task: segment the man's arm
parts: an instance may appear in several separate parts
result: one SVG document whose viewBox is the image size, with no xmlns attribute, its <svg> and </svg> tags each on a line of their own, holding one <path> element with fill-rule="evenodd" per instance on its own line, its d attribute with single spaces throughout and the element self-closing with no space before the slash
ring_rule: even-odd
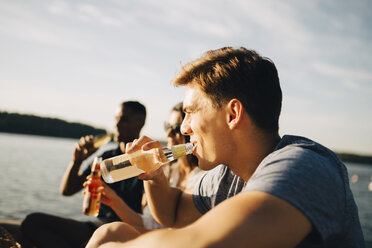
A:
<svg viewBox="0 0 372 248">
<path fill-rule="evenodd" d="M 140 214 L 137 213 L 127 205 L 124 201 L 114 190 L 110 188 L 107 184 L 103 183 L 103 184 L 98 190 L 102 193 L 100 199 L 101 203 L 106 205 L 112 208 L 120 219 L 124 222 L 129 224 L 137 228 L 143 228 L 143 222 Z"/>
<path fill-rule="evenodd" d="M 204 215 L 194 223 L 184 228 L 178 229 L 164 229 L 147 233 L 127 243 L 108 243 L 100 247 L 104 248 L 129 247 L 141 248 L 142 247 L 168 247 L 172 248 L 177 247 L 183 247 L 187 248 L 192 247 L 258 247 L 294 247 L 298 244 L 310 233 L 312 226 L 307 217 L 300 211 L 288 202 L 277 197 L 261 191 L 249 191 L 233 197 L 223 202 L 213 209 Z"/>
<path fill-rule="evenodd" d="M 62 195 L 69 196 L 74 194 L 83 188 L 83 184 L 85 180 L 85 176 L 83 176 L 83 174 L 79 172 L 79 169 L 82 163 L 81 161 L 71 161 L 62 179 L 60 186 L 60 190 Z"/>
<path fill-rule="evenodd" d="M 167 179 L 162 170 L 159 170 L 156 177 L 154 177 L 150 180 L 144 181 L 144 186 L 147 199 L 149 207 L 154 218 L 160 223 L 165 226 L 172 227 L 182 227 L 189 224 L 193 222 L 201 216 L 201 214 L 196 208 L 193 202 L 192 195 L 184 192 L 176 188 L 170 187 Z"/>
<path fill-rule="evenodd" d="M 86 180 L 86 176 L 79 172 L 79 170 L 84 160 L 86 159 L 98 149 L 93 147 L 93 141 L 94 139 L 92 135 L 89 136 L 81 137 L 79 141 L 75 146 L 75 150 L 74 151 L 72 160 L 66 170 L 61 182 L 60 187 L 61 194 L 67 196 L 74 194 L 83 188 L 83 184 Z"/>
</svg>

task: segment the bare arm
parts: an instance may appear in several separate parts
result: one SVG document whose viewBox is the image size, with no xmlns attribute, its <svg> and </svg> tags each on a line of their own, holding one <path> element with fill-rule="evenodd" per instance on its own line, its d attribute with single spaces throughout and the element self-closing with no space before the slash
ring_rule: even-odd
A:
<svg viewBox="0 0 372 248">
<path fill-rule="evenodd" d="M 150 210 L 154 217 L 157 221 L 165 226 L 172 227 L 182 227 L 193 222 L 201 216 L 201 214 L 196 208 L 193 202 L 191 194 L 188 194 L 176 188 L 170 187 L 167 179 L 161 169 L 158 175 L 151 180 L 144 181 L 144 186 L 147 199 Z"/>
<path fill-rule="evenodd" d="M 240 194 L 223 202 L 203 216 L 193 224 L 181 229 L 164 229 L 147 233 L 127 243 L 107 243 L 101 247 L 107 248 L 124 247 L 146 248 L 153 247 L 183 247 L 187 248 L 192 247 L 284 247 L 294 247 L 309 234 L 312 228 L 311 224 L 305 215 L 292 205 L 286 201 L 264 192 L 252 191 Z"/>
<path fill-rule="evenodd" d="M 127 223 L 137 228 L 140 227 L 142 228 L 143 226 L 141 215 L 132 210 L 123 200 L 123 199 L 118 196 L 115 191 L 110 188 L 110 187 L 103 183 L 103 187 L 98 188 L 101 193 L 102 191 L 101 199 L 101 203 L 102 203 L 112 208 L 122 221 Z"/>
<path fill-rule="evenodd" d="M 85 177 L 80 173 L 79 174 L 79 169 L 82 163 L 81 161 L 71 161 L 63 177 L 61 182 L 60 187 L 61 194 L 67 196 L 75 194 L 77 192 L 83 188 L 82 186 L 84 181 L 85 181 Z"/>
<path fill-rule="evenodd" d="M 74 151 L 72 160 L 66 170 L 61 182 L 60 187 L 61 194 L 68 196 L 74 194 L 83 188 L 83 184 L 86 179 L 84 175 L 79 172 L 82 162 L 86 159 L 98 149 L 93 147 L 93 136 L 86 136 L 80 138 L 79 142 L 75 145 L 75 149 Z"/>
</svg>

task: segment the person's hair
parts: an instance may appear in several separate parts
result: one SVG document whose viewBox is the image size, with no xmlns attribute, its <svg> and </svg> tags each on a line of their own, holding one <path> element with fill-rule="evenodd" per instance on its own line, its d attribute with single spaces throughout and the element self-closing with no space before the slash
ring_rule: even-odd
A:
<svg viewBox="0 0 372 248">
<path fill-rule="evenodd" d="M 182 118 L 182 121 L 185 117 L 185 112 L 183 110 L 183 102 L 181 102 L 177 103 L 177 104 L 173 106 L 172 111 L 175 111 L 180 113 Z"/>
<path fill-rule="evenodd" d="M 279 118 L 281 110 L 282 98 L 282 93 L 276 68 L 273 62 L 269 59 L 261 56 L 253 50 L 249 50 L 243 47 L 236 49 L 229 47 L 225 47 L 220 49 L 208 51 L 200 58 L 187 64 L 181 68 L 181 72 L 176 76 L 172 83 L 176 86 L 191 84 L 196 84 L 212 100 L 214 108 L 218 108 L 232 99 L 238 99 L 243 105 L 245 110 L 257 127 L 270 132 L 277 132 L 279 128 Z"/>
<path fill-rule="evenodd" d="M 122 107 L 130 108 L 132 111 L 144 117 L 143 118 L 144 120 L 146 117 L 146 110 L 145 106 L 137 101 L 126 101 L 122 103 Z"/>
<path fill-rule="evenodd" d="M 180 113 L 183 121 L 185 117 L 185 112 L 183 110 L 183 102 L 180 102 L 173 106 L 172 111 L 175 111 Z M 187 155 L 187 159 L 190 165 L 193 166 L 197 166 L 198 164 L 198 160 L 196 156 L 192 154 L 188 154 L 190 155 Z M 185 140 L 185 144 L 186 143 L 190 142 L 190 136 L 186 135 L 180 134 L 184 136 Z"/>
</svg>

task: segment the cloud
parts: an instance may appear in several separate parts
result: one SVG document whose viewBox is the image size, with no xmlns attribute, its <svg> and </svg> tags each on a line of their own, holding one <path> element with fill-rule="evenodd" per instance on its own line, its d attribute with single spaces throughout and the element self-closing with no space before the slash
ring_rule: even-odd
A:
<svg viewBox="0 0 372 248">
<path fill-rule="evenodd" d="M 84 21 L 85 22 L 97 22 L 103 24 L 101 25 L 116 27 L 121 27 L 124 25 L 123 20 L 107 15 L 104 13 L 98 8 L 92 5 L 88 4 L 78 4 L 76 7 L 76 14 L 80 20 Z"/>
<path fill-rule="evenodd" d="M 364 71 L 358 69 L 354 69 L 337 66 L 323 62 L 318 62 L 312 63 L 312 69 L 316 72 L 326 76 L 332 77 L 337 79 L 338 81 L 343 82 L 344 87 L 355 90 L 359 90 L 363 89 L 363 82 L 372 81 L 372 73 Z"/>
<path fill-rule="evenodd" d="M 72 39 L 66 39 L 67 34 L 72 30 L 63 30 L 63 26 L 58 25 L 52 21 L 48 20 L 45 16 L 41 14 L 31 6 L 21 5 L 9 2 L 0 4 L 0 35 L 4 37 L 11 37 L 26 41 L 37 43 L 44 45 L 48 45 L 60 47 L 71 48 L 81 50 L 86 50 L 86 46 Z M 60 6 L 59 11 L 63 11 Z M 55 7 L 54 12 L 58 10 Z"/>
<path fill-rule="evenodd" d="M 214 1 L 194 1 L 164 1 L 160 2 L 156 1 L 139 1 L 139 6 L 135 10 L 128 13 L 138 19 L 153 26 L 166 27 L 176 30 L 182 30 L 181 32 L 185 33 L 190 32 L 199 36 L 197 37 L 213 36 L 211 37 L 225 38 L 235 34 L 240 31 L 238 23 L 235 18 L 228 17 L 224 15 L 224 9 Z"/>
<path fill-rule="evenodd" d="M 237 0 L 238 7 L 237 8 L 238 13 L 237 16 L 242 17 L 242 21 L 255 29 L 253 30 L 258 34 L 257 39 L 259 35 L 264 33 L 269 35 L 264 36 L 267 43 L 274 47 L 281 47 L 293 53 L 300 54 L 304 52 L 303 47 L 307 45 L 311 40 L 311 34 L 306 26 L 301 23 L 301 20 L 298 15 L 299 10 L 299 6 L 297 6 L 288 2 L 266 1 L 251 1 Z"/>
<path fill-rule="evenodd" d="M 50 14 L 63 17 L 74 18 L 84 23 L 98 24 L 109 27 L 122 27 L 131 23 L 135 20 L 131 16 L 116 8 L 112 7 L 112 5 L 101 8 L 98 4 L 86 3 L 81 3 L 69 2 L 60 0 L 58 1 L 54 1 L 46 5 L 46 9 Z"/>
<path fill-rule="evenodd" d="M 54 1 L 48 4 L 47 4 L 46 8 L 51 14 L 60 15 L 67 15 L 71 10 L 71 6 L 68 2 L 64 1 Z"/>
</svg>

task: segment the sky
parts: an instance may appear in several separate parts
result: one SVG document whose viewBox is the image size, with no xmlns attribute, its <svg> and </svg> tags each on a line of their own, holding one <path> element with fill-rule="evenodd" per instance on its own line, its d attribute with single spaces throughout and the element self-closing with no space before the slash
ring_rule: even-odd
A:
<svg viewBox="0 0 372 248">
<path fill-rule="evenodd" d="M 289 134 L 306 136 L 338 152 L 348 152 L 372 155 L 372 47 L 372 0 L 291 1 L 263 0 L 165 0 L 161 1 L 153 0 L 122 1 L 116 0 L 55 0 L 0 0 L 0 111 L 26 113 L 84 123 L 110 131 L 114 130 L 114 116 L 121 102 L 127 100 L 138 100 L 147 107 L 148 117 L 142 133 L 155 139 L 165 139 L 163 124 L 167 119 L 172 106 L 183 100 L 185 88 L 171 86 L 171 79 L 179 72 L 180 66 L 197 58 L 207 51 L 227 46 L 238 47 L 243 46 L 271 59 L 277 65 L 283 93 L 283 105 L 280 120 L 280 135 Z"/>
</svg>

